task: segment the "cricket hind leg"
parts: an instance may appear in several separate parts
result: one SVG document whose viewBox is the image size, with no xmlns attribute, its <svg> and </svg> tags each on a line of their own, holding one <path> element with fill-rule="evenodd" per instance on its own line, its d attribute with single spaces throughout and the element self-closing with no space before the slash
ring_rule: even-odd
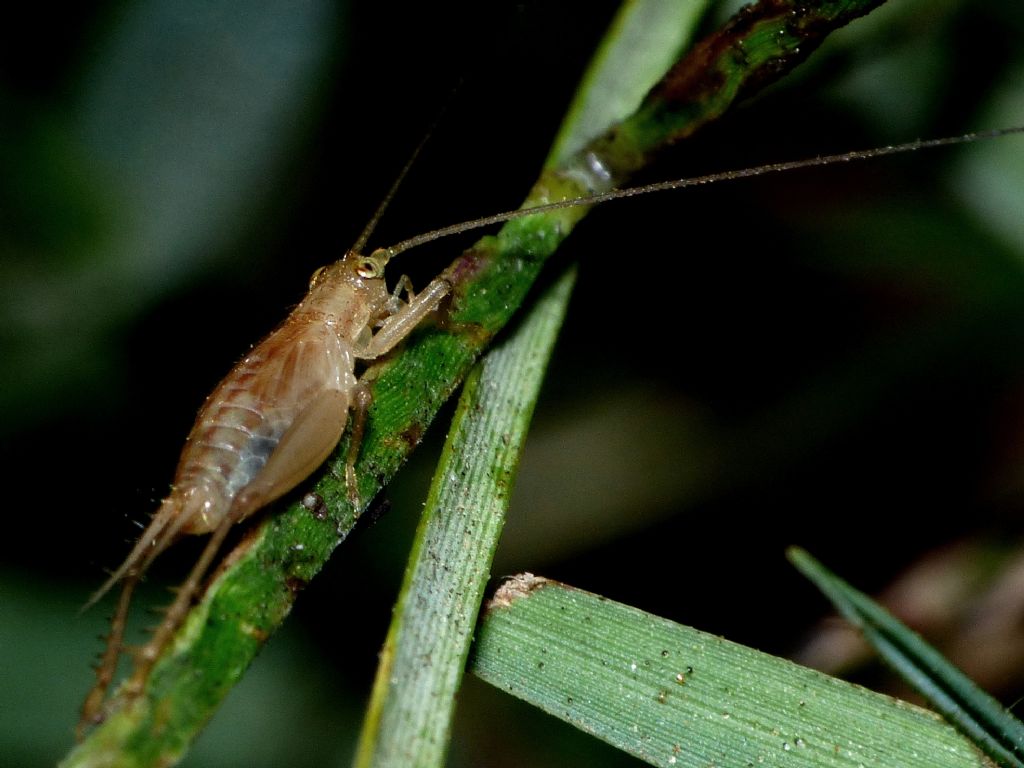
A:
<svg viewBox="0 0 1024 768">
<path fill-rule="evenodd" d="M 101 722 L 104 718 L 103 709 L 110 686 L 114 678 L 123 647 L 123 643 L 129 609 L 133 592 L 141 577 L 143 571 L 137 570 L 124 574 L 122 586 L 116 609 L 111 621 L 110 631 L 106 638 L 106 647 L 96 668 L 96 682 L 83 701 L 79 723 L 76 728 L 76 737 L 79 742 L 83 739 L 86 729 Z"/>
<path fill-rule="evenodd" d="M 122 586 L 105 644 L 105 648 L 95 669 L 96 681 L 82 703 L 80 720 L 76 729 L 76 736 L 80 740 L 87 728 L 104 720 L 104 707 L 109 689 L 116 674 L 118 663 L 124 648 L 124 639 L 131 600 L 136 587 L 154 559 L 165 550 L 178 534 L 184 522 L 179 503 L 173 495 L 165 500 L 128 556 L 106 581 L 90 598 L 80 611 L 83 612 L 100 600 L 116 583 L 121 582 Z"/>
<path fill-rule="evenodd" d="M 134 654 L 135 666 L 130 676 L 124 685 L 123 692 L 126 697 L 133 698 L 140 694 L 151 671 L 161 653 L 175 633 L 183 623 L 201 583 L 209 568 L 235 523 L 243 517 L 232 508 L 212 533 L 197 562 L 193 567 L 185 581 L 178 589 L 174 600 L 167 609 L 162 620 L 147 643 Z"/>
<path fill-rule="evenodd" d="M 349 400 L 346 394 L 338 390 L 326 390 L 316 397 L 296 418 L 256 479 L 238 493 L 227 512 L 212 533 L 198 560 L 183 583 L 150 640 L 135 655 L 135 667 L 123 690 L 125 695 L 130 698 L 140 695 L 154 666 L 173 636 L 182 626 L 204 579 L 232 528 L 255 512 L 291 490 L 325 460 L 338 443 L 346 422 Z"/>
</svg>

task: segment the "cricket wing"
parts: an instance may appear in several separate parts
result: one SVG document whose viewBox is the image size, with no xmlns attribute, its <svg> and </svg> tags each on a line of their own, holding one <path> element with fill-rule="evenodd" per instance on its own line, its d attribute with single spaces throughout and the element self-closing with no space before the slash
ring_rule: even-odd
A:
<svg viewBox="0 0 1024 768">
<path fill-rule="evenodd" d="M 182 531 L 199 534 L 213 529 L 231 508 L 236 519 L 241 519 L 295 487 L 322 462 L 338 442 L 345 426 L 351 390 L 355 385 L 352 349 L 326 324 L 288 322 L 257 346 L 219 385 L 199 415 L 177 473 L 174 487 L 216 486 L 223 503 L 209 513 L 188 521 Z"/>
<path fill-rule="evenodd" d="M 325 461 L 340 440 L 346 423 L 349 405 L 349 393 L 336 389 L 324 389 L 310 399 L 305 407 L 299 412 L 256 478 L 239 492 L 234 502 L 233 513 L 241 519 L 288 492 L 305 479 Z"/>
</svg>

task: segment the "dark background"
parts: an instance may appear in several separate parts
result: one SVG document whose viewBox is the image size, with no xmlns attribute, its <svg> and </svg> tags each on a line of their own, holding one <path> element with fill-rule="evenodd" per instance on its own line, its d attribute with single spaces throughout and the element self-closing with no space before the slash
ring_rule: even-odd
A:
<svg viewBox="0 0 1024 768">
<path fill-rule="evenodd" d="M 0 33 L 0 360 L 0 415 L 8 531 L 0 540 L 0 753 L 21 766 L 49 765 L 66 750 L 104 626 L 104 608 L 75 615 L 163 496 L 196 408 L 229 366 L 300 298 L 310 272 L 347 249 L 417 142 L 449 102 L 422 157 L 370 243 L 381 246 L 427 229 L 516 206 L 535 175 L 580 72 L 615 8 L 611 2 L 450 3 L 434 8 L 358 2 L 177 3 L 149 1 L 24 7 L 25 18 Z M 580 259 L 580 279 L 535 420 L 495 574 L 531 570 L 774 653 L 796 653 L 827 608 L 784 562 L 784 547 L 798 542 L 865 589 L 881 589 L 921 557 L 932 557 L 954 584 L 974 583 L 981 566 L 996 577 L 1015 549 L 1020 529 L 1024 346 L 1021 138 L 617 203 L 598 211 L 575 233 L 560 259 Z M 1022 11 L 1014 1 L 898 2 L 847 30 L 792 77 L 656 164 L 646 181 L 1022 122 Z M 429 474 L 444 432 L 444 413 L 390 492 L 391 510 L 343 546 L 206 732 L 185 765 L 315 765 L 348 760 Z M 627 765 L 631 761 L 469 678 L 461 695 L 452 765 Z M 155 569 L 137 607 L 159 604 L 196 551 L 185 542 Z M 449 243 L 404 256 L 399 267 L 422 286 L 457 247 Z M 1021 670 L 1008 662 L 982 682 L 1010 702 L 1020 695 Z M 961 576 L 941 554 L 967 542 L 971 571 Z M 856 679 L 888 684 L 869 667 Z M 969 631 L 953 622 L 949 643 Z"/>
</svg>

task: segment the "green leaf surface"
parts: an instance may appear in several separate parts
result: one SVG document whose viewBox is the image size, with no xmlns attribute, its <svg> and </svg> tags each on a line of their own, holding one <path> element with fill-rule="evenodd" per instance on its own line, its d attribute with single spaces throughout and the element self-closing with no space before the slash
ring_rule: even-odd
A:
<svg viewBox="0 0 1024 768">
<path fill-rule="evenodd" d="M 794 548 L 789 551 L 790 561 L 828 597 L 842 614 L 861 631 L 869 644 L 940 712 L 998 763 L 1009 768 L 1024 766 L 1024 723 L 1014 717 L 995 699 L 980 688 L 918 635 L 896 619 L 877 603 L 836 576 L 801 548 Z"/>
<path fill-rule="evenodd" d="M 425 507 L 381 659 L 356 759 L 356 766 L 441 766 L 446 753 L 455 701 L 491 562 L 504 522 L 520 454 L 546 367 L 566 310 L 575 275 L 571 270 L 540 298 L 514 334 L 490 352 L 468 377 Z"/>
<path fill-rule="evenodd" d="M 865 768 L 983 766 L 991 764 L 971 743 L 934 713 L 596 595 L 524 573 L 503 584 L 485 611 L 471 660 L 471 671 L 487 682 L 653 765 L 735 768 L 761 765 Z"/>
<path fill-rule="evenodd" d="M 625 118 L 637 109 L 643 97 L 678 57 L 688 42 L 709 4 L 709 0 L 684 0 L 668 3 L 657 0 L 626 0 L 621 6 L 582 80 L 551 151 L 549 162 L 555 162 L 579 150 L 608 127 Z"/>
</svg>

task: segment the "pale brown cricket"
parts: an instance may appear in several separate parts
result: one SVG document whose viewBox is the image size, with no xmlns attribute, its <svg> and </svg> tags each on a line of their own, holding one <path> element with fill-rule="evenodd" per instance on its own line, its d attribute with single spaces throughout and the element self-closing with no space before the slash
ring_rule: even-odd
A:
<svg viewBox="0 0 1024 768">
<path fill-rule="evenodd" d="M 371 361 L 387 353 L 436 308 L 452 286 L 444 276 L 436 278 L 421 293 L 413 295 L 404 276 L 390 294 L 383 273 L 391 252 L 381 249 L 366 257 L 352 250 L 341 260 L 314 272 L 307 295 L 282 324 L 236 365 L 206 400 L 185 443 L 171 491 L 125 560 L 88 602 L 92 605 L 120 580 L 124 583 L 94 687 L 83 704 L 81 727 L 103 720 L 103 705 L 119 659 L 131 593 L 151 562 L 181 534 L 213 534 L 150 641 L 135 654 L 135 669 L 122 690 L 125 696 L 137 695 L 162 648 L 182 622 L 203 577 L 232 526 L 290 491 L 322 464 L 337 445 L 345 429 L 350 408 L 355 414 L 345 477 L 351 502 L 358 502 L 354 464 L 370 395 L 355 374 L 356 361 Z"/>
<path fill-rule="evenodd" d="M 390 351 L 436 308 L 453 287 L 444 273 L 430 282 L 424 291 L 414 296 L 404 275 L 390 294 L 384 279 L 384 268 L 394 255 L 434 239 L 533 214 L 662 191 L 980 140 L 1024 132 L 1023 126 L 761 166 L 611 191 L 481 218 L 435 230 L 365 256 L 359 253 L 398 183 L 393 188 L 354 248 L 339 261 L 314 272 L 307 295 L 280 326 L 238 363 L 206 400 L 187 439 L 171 491 L 126 559 L 90 599 L 88 608 L 120 581 L 124 582 L 94 686 L 83 705 L 79 730 L 103 720 L 106 695 L 117 669 L 132 592 L 148 567 L 180 534 L 213 534 L 149 642 L 135 654 L 135 668 L 120 693 L 128 698 L 139 694 L 157 657 L 183 621 L 205 575 L 232 527 L 296 487 L 327 459 L 344 434 L 350 408 L 355 413 L 345 475 L 350 499 L 355 505 L 358 495 L 354 467 L 370 394 L 355 373 L 356 361 L 372 361 Z"/>
</svg>

